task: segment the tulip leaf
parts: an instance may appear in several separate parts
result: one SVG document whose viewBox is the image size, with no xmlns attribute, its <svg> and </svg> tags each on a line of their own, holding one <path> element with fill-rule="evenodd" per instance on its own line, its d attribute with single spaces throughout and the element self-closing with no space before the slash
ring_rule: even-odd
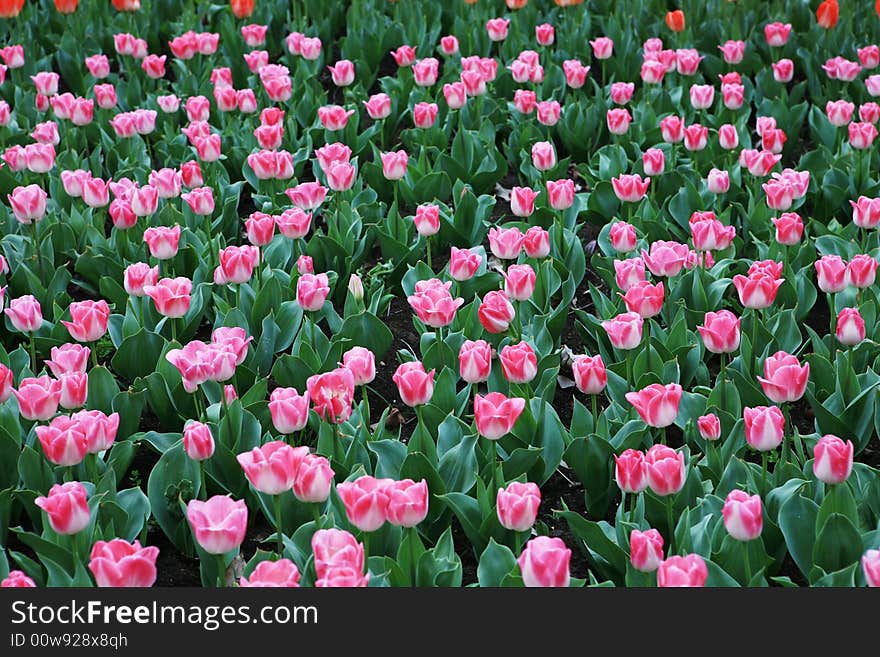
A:
<svg viewBox="0 0 880 657">
<path fill-rule="evenodd" d="M 477 572 L 478 581 L 481 588 L 500 587 L 505 577 L 518 568 L 516 558 L 511 550 L 505 546 L 500 545 L 491 538 L 487 546 L 480 556 Z"/>
</svg>

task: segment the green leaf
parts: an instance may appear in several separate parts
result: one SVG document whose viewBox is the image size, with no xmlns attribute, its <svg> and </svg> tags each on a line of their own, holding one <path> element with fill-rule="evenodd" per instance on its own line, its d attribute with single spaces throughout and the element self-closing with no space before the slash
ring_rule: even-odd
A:
<svg viewBox="0 0 880 657">
<path fill-rule="evenodd" d="M 518 568 L 516 558 L 510 549 L 497 543 L 491 538 L 489 544 L 480 556 L 477 572 L 479 585 L 483 588 L 500 586 L 504 578 Z"/>
<path fill-rule="evenodd" d="M 778 523 L 791 556 L 805 577 L 808 577 L 813 564 L 813 552 L 815 537 L 816 520 L 819 508 L 814 502 L 800 495 L 793 495 L 780 508 Z"/>
<path fill-rule="evenodd" d="M 827 573 L 831 573 L 843 569 L 859 560 L 863 552 L 860 535 L 849 519 L 839 513 L 832 513 L 825 522 L 823 527 L 817 536 L 813 550 L 813 563 Z"/>
</svg>

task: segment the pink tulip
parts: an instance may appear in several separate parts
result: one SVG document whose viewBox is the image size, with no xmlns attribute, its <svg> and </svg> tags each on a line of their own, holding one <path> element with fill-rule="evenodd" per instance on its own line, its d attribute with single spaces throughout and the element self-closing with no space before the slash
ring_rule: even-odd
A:
<svg viewBox="0 0 880 657">
<path fill-rule="evenodd" d="M 662 282 L 654 285 L 647 281 L 643 281 L 635 284 L 626 291 L 626 293 L 621 295 L 629 312 L 637 312 L 642 318 L 647 319 L 656 315 L 660 312 L 664 299 L 664 286 Z"/>
<path fill-rule="evenodd" d="M 576 386 L 582 393 L 592 395 L 599 394 L 604 390 L 607 384 L 607 371 L 601 356 L 599 355 L 591 357 L 586 355 L 580 355 L 575 358 L 572 364 L 572 370 Z"/>
<path fill-rule="evenodd" d="M 836 337 L 839 342 L 845 346 L 853 346 L 860 343 L 865 339 L 866 333 L 865 322 L 857 308 L 843 308 L 837 316 L 836 327 Z"/>
<path fill-rule="evenodd" d="M 704 317 L 704 324 L 697 327 L 706 349 L 713 353 L 732 353 L 739 348 L 740 340 L 740 319 L 728 310 L 721 310 L 717 312 L 707 312 Z"/>
<path fill-rule="evenodd" d="M 504 260 L 514 260 L 518 258 L 522 250 L 523 244 L 526 236 L 516 227 L 507 229 L 494 227 L 489 230 L 489 239 L 490 249 L 497 258 Z"/>
<path fill-rule="evenodd" d="M 461 298 L 453 298 L 450 293 L 451 282 L 444 283 L 437 279 L 431 279 L 424 281 L 417 281 L 414 293 L 407 298 L 408 302 L 422 322 L 428 326 L 437 328 L 449 325 L 453 320 L 457 310 L 465 301 Z"/>
<path fill-rule="evenodd" d="M 628 312 L 619 315 L 612 319 L 603 321 L 602 326 L 605 330 L 612 345 L 618 349 L 628 350 L 636 348 L 642 342 L 643 320 L 641 315 L 635 312 Z"/>
<path fill-rule="evenodd" d="M 619 108 L 607 110 L 606 118 L 606 122 L 608 129 L 611 134 L 618 135 L 626 134 L 632 121 L 632 117 L 627 109 Z"/>
<path fill-rule="evenodd" d="M 15 218 L 20 223 L 25 224 L 29 224 L 42 221 L 46 213 L 47 203 L 47 194 L 37 184 L 32 184 L 25 187 L 18 186 L 13 189 L 12 193 L 7 196 Z"/>
<path fill-rule="evenodd" d="M 687 76 L 693 76 L 698 72 L 699 65 L 703 58 L 696 49 L 677 49 L 675 52 L 675 68 L 680 75 Z M 693 91 L 691 95 L 693 100 Z M 710 102 L 706 107 L 712 104 Z"/>
<path fill-rule="evenodd" d="M 75 409 L 80 408 L 85 405 L 87 399 L 88 383 L 88 377 L 86 373 L 81 372 L 63 374 L 59 378 L 61 385 L 61 389 L 60 406 L 65 409 Z"/>
<path fill-rule="evenodd" d="M 510 20 L 501 18 L 494 18 L 486 22 L 486 29 L 491 41 L 501 41 L 507 38 L 509 21 Z"/>
<path fill-rule="evenodd" d="M 333 423 L 345 422 L 351 416 L 355 384 L 351 371 L 343 367 L 329 372 L 309 377 L 306 382 L 309 397 L 316 412 L 320 417 Z"/>
<path fill-rule="evenodd" d="M 94 342 L 101 338 L 107 331 L 108 322 L 110 315 L 109 305 L 103 300 L 97 302 L 90 300 L 70 303 L 69 311 L 71 316 L 71 321 L 60 321 L 68 330 L 72 338 L 80 342 Z"/>
<path fill-rule="evenodd" d="M 568 587 L 570 582 L 570 571 L 569 566 L 571 555 L 571 551 L 560 538 L 544 536 L 539 536 L 528 541 L 524 549 L 517 560 L 522 574 L 523 581 L 526 587 Z"/>
<path fill-rule="evenodd" d="M 791 24 L 783 24 L 779 22 L 773 22 L 764 26 L 764 33 L 767 44 L 771 47 L 780 47 L 786 44 L 791 30 Z"/>
<path fill-rule="evenodd" d="M 300 464 L 293 485 L 293 493 L 300 502 L 316 504 L 323 503 L 328 499 L 333 481 L 334 472 L 330 466 L 330 462 L 324 457 L 310 454 L 306 454 Z"/>
<path fill-rule="evenodd" d="M 553 44 L 555 37 L 555 31 L 553 25 L 549 23 L 545 23 L 536 26 L 535 30 L 537 42 L 543 46 L 548 46 Z"/>
<path fill-rule="evenodd" d="M 470 279 L 475 275 L 482 263 L 483 259 L 479 253 L 468 249 L 459 249 L 453 246 L 451 249 L 451 254 L 448 266 L 450 277 L 457 281 L 465 281 Z"/>
<path fill-rule="evenodd" d="M 196 540 L 203 550 L 209 554 L 222 555 L 238 548 L 244 540 L 247 526 L 248 511 L 244 500 L 234 500 L 229 496 L 216 495 L 206 501 L 190 500 L 187 506 L 187 518 Z"/>
<path fill-rule="evenodd" d="M 330 189 L 337 192 L 346 191 L 351 188 L 354 182 L 355 170 L 353 166 L 348 162 L 336 161 L 329 164 L 326 170 L 327 182 Z"/>
<path fill-rule="evenodd" d="M 316 274 L 303 274 L 297 281 L 297 303 L 306 311 L 316 312 L 322 308 L 330 291 L 328 275 L 324 273 Z"/>
<path fill-rule="evenodd" d="M 363 476 L 353 481 L 341 483 L 337 487 L 337 491 L 345 507 L 347 519 L 350 523 L 363 532 L 372 532 L 378 529 L 386 522 L 389 502 L 389 486 L 395 482 L 389 479 L 379 479 L 369 476 Z"/>
<path fill-rule="evenodd" d="M 668 426 L 673 423 L 678 413 L 678 408 L 682 393 L 682 389 L 680 385 L 672 383 L 665 386 L 660 384 L 652 384 L 638 392 L 630 392 L 626 394 L 626 398 L 638 412 L 641 418 L 647 425 L 660 428 Z"/>
<path fill-rule="evenodd" d="M 528 265 L 511 265 L 504 274 L 505 283 L 504 290 L 509 298 L 518 301 L 526 301 L 531 298 L 535 287 L 536 275 L 534 269 Z"/>
<path fill-rule="evenodd" d="M 589 41 L 592 48 L 593 56 L 597 59 L 601 60 L 610 58 L 612 54 L 614 44 L 612 39 L 604 36 L 601 36 Z"/>
<path fill-rule="evenodd" d="M 648 485 L 657 496 L 666 496 L 679 492 L 684 485 L 686 477 L 686 466 L 683 454 L 663 445 L 654 445 L 648 451 L 645 457 L 647 472 Z"/>
<path fill-rule="evenodd" d="M 650 183 L 650 178 L 643 179 L 637 174 L 623 174 L 611 180 L 614 192 L 620 201 L 625 202 L 637 202 L 644 198 Z"/>
<path fill-rule="evenodd" d="M 474 400 L 474 411 L 476 427 L 480 435 L 490 440 L 496 440 L 511 432 L 525 406 L 525 400 L 517 397 L 509 398 L 499 392 L 491 392 L 484 396 L 477 395 Z"/>
<path fill-rule="evenodd" d="M 278 495 L 292 488 L 300 463 L 308 452 L 308 447 L 294 448 L 281 441 L 272 441 L 250 451 L 238 454 L 236 458 L 254 489 L 268 495 Z"/>
<path fill-rule="evenodd" d="M 710 108 L 714 101 L 714 87 L 710 85 L 692 85 L 689 90 L 691 106 L 697 110 L 702 110 Z"/>
<path fill-rule="evenodd" d="M 142 547 L 138 539 L 130 543 L 122 539 L 117 538 L 107 542 L 97 540 L 92 549 L 88 566 L 94 577 L 98 587 L 149 587 L 154 584 L 157 576 L 156 565 L 159 550 L 156 546 Z"/>
<path fill-rule="evenodd" d="M 558 101 L 543 101 L 537 103 L 536 109 L 538 122 L 542 125 L 551 127 L 557 124 L 561 115 L 561 107 Z"/>
<path fill-rule="evenodd" d="M 65 416 L 58 416 L 48 425 L 38 425 L 35 430 L 42 449 L 47 459 L 52 463 L 63 466 L 73 466 L 82 462 L 87 452 L 88 444 L 88 438 L 81 423 Z M 44 416 L 36 419 L 45 421 L 48 417 Z M 54 406 L 57 408 L 57 401 Z"/>
<path fill-rule="evenodd" d="M 11 570 L 7 577 L 0 582 L 0 588 L 36 588 L 36 583 L 22 571 L 18 570 Z"/>
<path fill-rule="evenodd" d="M 769 307 L 774 302 L 778 288 L 782 285 L 784 279 L 778 279 L 761 272 L 747 276 L 739 275 L 734 276 L 733 282 L 739 296 L 740 301 L 745 308 L 760 309 Z"/>
<path fill-rule="evenodd" d="M 814 457 L 813 468 L 814 474 L 818 480 L 830 485 L 840 484 L 846 481 L 852 471 L 854 446 L 849 439 L 845 442 L 836 436 L 832 435 L 823 435 L 814 447 L 813 452 Z"/>
<path fill-rule="evenodd" d="M 720 420 L 717 415 L 710 413 L 706 415 L 700 416 L 697 423 L 700 434 L 703 439 L 709 441 L 714 441 L 720 439 L 721 429 Z"/>
<path fill-rule="evenodd" d="M 61 389 L 61 382 L 46 376 L 21 379 L 18 389 L 12 391 L 17 400 L 21 417 L 27 420 L 46 421 L 54 416 L 60 403 Z M 54 431 L 48 435 L 56 435 Z"/>
<path fill-rule="evenodd" d="M 622 253 L 628 253 L 635 249 L 637 238 L 635 229 L 632 225 L 622 221 L 617 221 L 612 224 L 609 233 L 609 238 L 615 250 Z"/>
<path fill-rule="evenodd" d="M 797 358 L 783 351 L 777 351 L 774 355 L 768 356 L 764 363 L 764 377 L 757 377 L 765 394 L 773 402 L 777 404 L 795 401 L 801 398 L 804 394 L 809 377 L 810 367 L 809 363 L 801 366 Z"/>
<path fill-rule="evenodd" d="M 648 471 L 644 453 L 633 449 L 627 449 L 619 456 L 615 456 L 615 476 L 618 487 L 625 493 L 636 494 L 640 493 L 648 487 Z"/>
<path fill-rule="evenodd" d="M 393 181 L 402 179 L 405 176 L 408 162 L 408 156 L 405 150 L 400 150 L 395 152 L 381 153 L 380 155 L 383 169 L 383 173 L 386 179 Z"/>
<path fill-rule="evenodd" d="M 567 179 L 554 181 L 548 180 L 546 184 L 549 203 L 551 208 L 555 210 L 562 211 L 571 207 L 574 203 L 575 191 L 574 181 Z M 533 226 L 532 228 L 541 228 Z"/>
<path fill-rule="evenodd" d="M 300 396 L 295 388 L 277 388 L 271 393 L 268 405 L 273 425 L 280 434 L 292 434 L 303 429 L 307 423 L 310 399 L 308 393 Z"/>
<path fill-rule="evenodd" d="M 147 286 L 154 286 L 158 281 L 158 267 L 151 267 L 145 263 L 135 263 L 126 267 L 124 274 L 124 289 L 131 296 L 140 297 L 147 296 L 143 289 Z"/>
<path fill-rule="evenodd" d="M 46 512 L 51 529 L 58 534 L 65 535 L 72 535 L 78 533 L 89 525 L 91 513 L 88 504 L 88 493 L 82 483 L 75 481 L 71 481 L 60 485 L 58 484 L 53 485 L 49 492 L 48 496 L 38 496 L 34 502 L 36 506 Z"/>
<path fill-rule="evenodd" d="M 635 87 L 634 83 L 628 82 L 615 82 L 611 84 L 610 95 L 612 102 L 618 105 L 626 105 L 632 98 Z"/>
<path fill-rule="evenodd" d="M 751 447 L 759 451 L 765 452 L 776 448 L 781 444 L 784 434 L 784 416 L 778 407 L 766 407 L 762 406 L 751 408 L 746 406 L 743 410 L 746 440 Z"/>
<path fill-rule="evenodd" d="M 10 322 L 17 331 L 24 333 L 34 333 L 42 326 L 43 319 L 41 307 L 37 299 L 32 295 L 24 295 L 10 301 L 9 307 L 4 310 Z"/>
<path fill-rule="evenodd" d="M 440 228 L 439 206 L 432 204 L 424 204 L 417 206 L 414 218 L 414 224 L 419 235 L 426 237 L 433 235 L 439 232 Z"/>
<path fill-rule="evenodd" d="M 183 443 L 184 451 L 188 457 L 196 461 L 203 461 L 209 459 L 214 454 L 215 448 L 215 444 L 209 425 L 196 421 L 189 421 L 184 428 L 183 435 Z"/>
<path fill-rule="evenodd" d="M 527 383 L 533 380 L 537 373 L 537 357 L 533 349 L 527 342 L 522 341 L 516 344 L 509 344 L 502 348 L 499 354 L 504 378 L 512 383 Z"/>
<path fill-rule="evenodd" d="M 528 257 L 539 259 L 547 257 L 550 252 L 550 245 L 549 232 L 539 226 L 532 226 L 526 231 L 523 243 L 523 247 Z M 566 188 L 571 187 L 571 195 L 570 199 L 573 204 L 573 182 L 569 180 L 555 181 L 558 186 L 565 184 Z M 555 209 L 564 209 L 553 203 L 554 191 L 551 191 L 551 183 L 554 181 L 548 181 L 548 194 L 551 199 L 551 206 Z M 568 190 L 567 188 L 564 195 L 568 196 Z M 560 203 L 558 196 L 556 203 Z"/>
<path fill-rule="evenodd" d="M 742 490 L 734 489 L 727 495 L 723 508 L 723 520 L 725 528 L 730 536 L 736 541 L 751 541 L 760 537 L 763 527 L 763 512 L 761 499 L 759 495 L 750 496 Z"/>
<path fill-rule="evenodd" d="M 541 493 L 537 485 L 531 482 L 524 483 L 512 482 L 505 488 L 499 488 L 496 497 L 496 508 L 498 519 L 501 525 L 510 531 L 523 532 L 528 531 L 534 525 L 541 501 Z"/>
<path fill-rule="evenodd" d="M 154 285 L 145 285 L 143 291 L 153 300 L 156 310 L 162 315 L 169 318 L 176 318 L 183 317 L 188 311 L 191 303 L 192 281 L 186 277 L 162 278 Z"/>
<path fill-rule="evenodd" d="M 510 200 L 511 211 L 515 216 L 522 217 L 527 217 L 532 215 L 534 211 L 534 203 L 539 193 L 530 188 L 516 186 L 511 189 Z"/>
<path fill-rule="evenodd" d="M 744 56 L 745 46 L 745 42 L 740 40 L 739 41 L 729 40 L 717 47 L 721 50 L 725 63 L 734 65 L 740 63 Z"/>
<path fill-rule="evenodd" d="M 491 346 L 486 342 L 482 340 L 475 341 L 465 340 L 462 345 L 459 352 L 459 368 L 461 378 L 468 383 L 473 384 L 487 381 L 490 374 L 492 354 Z"/>
<path fill-rule="evenodd" d="M 671 114 L 660 121 L 660 128 L 663 141 L 667 143 L 679 143 L 684 137 L 684 124 L 681 118 Z"/>
<path fill-rule="evenodd" d="M 643 532 L 634 528 L 630 535 L 630 561 L 634 568 L 640 572 L 649 573 L 656 571 L 663 560 L 663 550 L 664 544 L 663 537 L 657 529 L 649 529 Z"/>
<path fill-rule="evenodd" d="M 338 87 L 345 87 L 351 85 L 355 79 L 355 68 L 353 63 L 349 60 L 344 59 L 337 62 L 335 65 L 327 67 L 330 72 L 333 83 Z"/>
<path fill-rule="evenodd" d="M 565 60 L 563 63 L 563 70 L 566 80 L 566 84 L 573 89 L 578 89 L 584 86 L 586 77 L 591 67 L 585 66 L 578 60 Z"/>
<path fill-rule="evenodd" d="M 510 324 L 513 320 L 515 316 L 515 311 L 507 296 L 504 292 L 496 290 L 488 292 L 484 297 L 478 309 L 478 319 L 485 330 L 492 334 L 502 333 L 508 330 Z"/>
<path fill-rule="evenodd" d="M 283 558 L 276 561 L 261 561 L 251 573 L 249 577 L 242 576 L 239 580 L 239 587 L 286 588 L 299 587 L 300 574 L 296 565 L 288 559 Z"/>
<path fill-rule="evenodd" d="M 657 572 L 657 587 L 703 587 L 708 577 L 708 570 L 703 558 L 697 554 L 689 554 L 685 556 L 670 556 L 659 565 Z"/>
<path fill-rule="evenodd" d="M 428 512 L 428 489 L 426 481 L 422 479 L 417 483 L 410 479 L 406 479 L 388 484 L 386 488 L 388 499 L 386 514 L 388 522 L 399 527 L 409 528 L 414 527 L 424 520 Z"/>
<path fill-rule="evenodd" d="M 646 280 L 645 273 L 645 264 L 643 258 L 632 258 L 625 260 L 614 260 L 615 277 L 615 281 L 618 287 L 624 292 L 634 285 Z"/>
<path fill-rule="evenodd" d="M 465 105 L 467 93 L 465 86 L 463 82 L 452 82 L 454 83 L 443 84 L 443 90 L 444 98 L 450 110 L 454 110 L 459 109 Z"/>
<path fill-rule="evenodd" d="M 802 240 L 804 227 L 802 219 L 797 213 L 791 212 L 787 212 L 771 219 L 775 227 L 775 240 L 782 245 L 791 246 L 798 244 Z"/>
<path fill-rule="evenodd" d="M 414 407 L 428 403 L 433 395 L 435 370 L 425 371 L 423 364 L 419 360 L 400 364 L 391 378 L 397 386 L 401 400 L 409 406 Z"/>
<path fill-rule="evenodd" d="M 327 189 L 317 182 L 310 182 L 308 183 L 302 183 L 293 188 L 289 189 L 285 192 L 296 207 L 307 212 L 319 208 L 326 197 Z"/>
<path fill-rule="evenodd" d="M 642 260 L 654 276 L 671 277 L 677 275 L 683 267 L 689 250 L 687 246 L 673 241 L 661 241 L 654 241 L 650 247 L 650 252 L 642 249 Z"/>
<path fill-rule="evenodd" d="M 363 102 L 369 117 L 374 120 L 382 120 L 391 115 L 391 99 L 386 93 L 380 93 L 371 96 L 368 100 Z"/>
<path fill-rule="evenodd" d="M 531 153 L 533 166 L 539 171 L 548 171 L 552 169 L 556 166 L 557 160 L 555 150 L 551 142 L 537 142 L 532 146 Z"/>
<path fill-rule="evenodd" d="M 354 110 L 347 110 L 343 107 L 338 105 L 329 105 L 318 108 L 318 116 L 321 123 L 326 130 L 335 131 L 344 129 L 350 116 L 354 114 Z"/>
</svg>

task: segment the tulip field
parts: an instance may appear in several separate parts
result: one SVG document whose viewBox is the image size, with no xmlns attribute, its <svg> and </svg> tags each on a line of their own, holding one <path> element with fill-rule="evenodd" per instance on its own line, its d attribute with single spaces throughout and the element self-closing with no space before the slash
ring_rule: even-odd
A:
<svg viewBox="0 0 880 657">
<path fill-rule="evenodd" d="M 880 152 L 880 4 L 865 0 L 631 0 L 351 0 L 0 0 L 0 579 L 3 587 L 479 587 L 880 586 Z"/>
</svg>

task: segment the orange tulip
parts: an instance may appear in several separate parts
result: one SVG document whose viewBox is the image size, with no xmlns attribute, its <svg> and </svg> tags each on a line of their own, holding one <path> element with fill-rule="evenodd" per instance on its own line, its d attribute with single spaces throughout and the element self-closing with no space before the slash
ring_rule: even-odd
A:
<svg viewBox="0 0 880 657">
<path fill-rule="evenodd" d="M 118 11 L 123 12 L 132 12 L 140 10 L 140 0 L 112 0 L 112 4 L 114 8 Z"/>
<path fill-rule="evenodd" d="M 820 26 L 826 29 L 832 28 L 837 24 L 839 15 L 839 8 L 837 0 L 824 0 L 818 7 L 816 14 L 817 21 Z"/>
<path fill-rule="evenodd" d="M 18 16 L 24 4 L 24 0 L 0 0 L 0 18 L 10 18 Z"/>
<path fill-rule="evenodd" d="M 75 12 L 77 8 L 79 0 L 54 0 L 55 7 L 58 12 L 64 14 L 70 14 Z"/>
<path fill-rule="evenodd" d="M 667 13 L 665 17 L 665 21 L 670 30 L 677 32 L 682 32 L 685 28 L 685 17 L 683 11 L 679 10 L 674 10 Z"/>
<path fill-rule="evenodd" d="M 579 5 L 583 3 L 583 0 L 555 0 L 555 5 L 562 7 L 566 7 Z"/>
<path fill-rule="evenodd" d="M 507 7 L 512 10 L 516 9 L 520 9 L 526 6 L 529 0 L 506 0 Z"/>
<path fill-rule="evenodd" d="M 235 17 L 240 19 L 249 17 L 252 13 L 254 9 L 254 0 L 231 0 L 230 2 L 233 13 Z"/>
</svg>

